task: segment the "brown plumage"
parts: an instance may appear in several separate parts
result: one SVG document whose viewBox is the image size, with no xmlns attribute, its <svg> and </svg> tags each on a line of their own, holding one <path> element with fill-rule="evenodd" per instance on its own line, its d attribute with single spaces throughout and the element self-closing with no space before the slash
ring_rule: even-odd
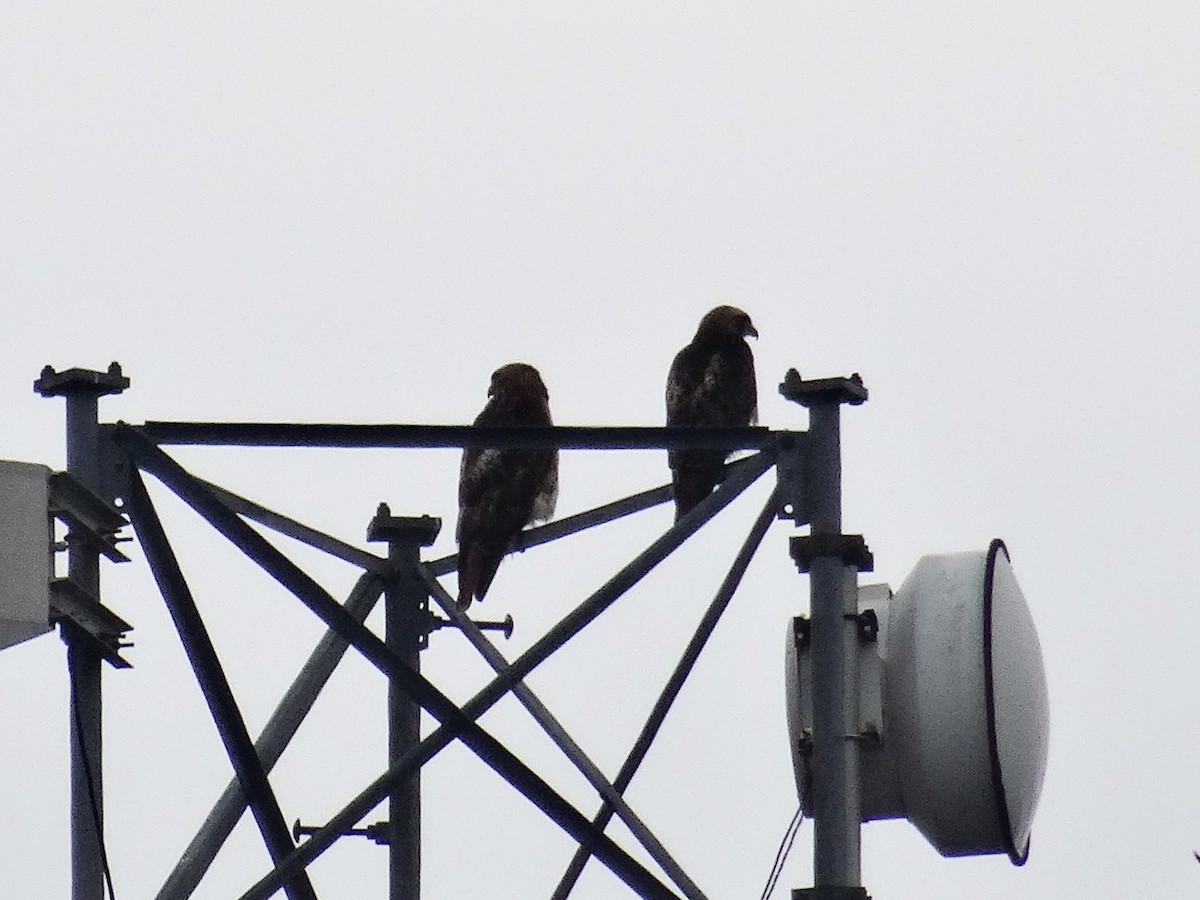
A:
<svg viewBox="0 0 1200 900">
<path fill-rule="evenodd" d="M 754 423 L 757 415 L 757 396 L 753 357 L 744 337 L 758 336 L 748 314 L 733 306 L 718 306 L 703 316 L 693 340 L 676 355 L 670 369 L 666 389 L 667 426 L 743 427 Z M 722 478 L 728 451 L 690 449 L 669 451 L 677 521 L 707 496 Z"/>
<path fill-rule="evenodd" d="M 501 449 L 468 445 L 463 452 L 459 486 L 459 514 L 456 535 L 459 546 L 457 606 L 465 610 L 473 599 L 483 599 L 503 558 L 522 529 L 529 523 L 551 517 L 557 498 L 558 452 L 554 449 Z M 552 425 L 547 390 L 536 368 L 523 363 L 513 363 L 501 367 L 492 375 L 487 404 L 473 424 L 477 426 L 509 426 L 542 427 Z"/>
</svg>

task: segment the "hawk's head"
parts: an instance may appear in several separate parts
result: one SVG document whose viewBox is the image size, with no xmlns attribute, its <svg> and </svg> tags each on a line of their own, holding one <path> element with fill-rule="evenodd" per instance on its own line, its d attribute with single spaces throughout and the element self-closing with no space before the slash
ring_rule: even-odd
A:
<svg viewBox="0 0 1200 900">
<path fill-rule="evenodd" d="M 697 339 L 713 338 L 738 339 L 749 336 L 757 338 L 758 334 L 748 314 L 739 308 L 723 304 L 711 310 L 702 318 L 696 334 Z"/>
<path fill-rule="evenodd" d="M 548 392 L 537 369 L 525 363 L 516 362 L 507 364 L 499 368 L 492 374 L 488 393 L 489 397 L 498 397 L 526 394 L 534 394 L 548 400 Z"/>
</svg>

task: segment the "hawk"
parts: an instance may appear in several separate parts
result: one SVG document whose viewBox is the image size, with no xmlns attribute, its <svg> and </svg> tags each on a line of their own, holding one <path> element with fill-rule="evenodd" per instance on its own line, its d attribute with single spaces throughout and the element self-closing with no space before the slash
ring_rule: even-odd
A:
<svg viewBox="0 0 1200 900">
<path fill-rule="evenodd" d="M 558 493 L 558 449 L 503 449 L 466 445 L 462 459 L 458 494 L 459 510 L 456 537 L 459 546 L 458 565 L 459 588 L 456 606 L 465 610 L 473 599 L 483 600 L 501 561 L 522 529 L 532 522 L 548 519 L 553 513 Z M 505 427 L 543 427 L 552 425 L 547 390 L 536 368 L 524 363 L 509 363 L 492 374 L 486 406 L 474 422 L 474 426 Z"/>
<path fill-rule="evenodd" d="M 695 336 L 675 357 L 670 368 L 666 388 L 667 426 L 742 427 L 755 423 L 757 416 L 757 397 L 753 355 L 744 337 L 759 336 L 747 313 L 735 307 L 724 305 L 710 310 L 701 320 Z M 724 462 L 730 452 L 719 449 L 680 449 L 670 451 L 668 458 L 671 470 L 677 521 L 708 495 L 722 478 Z"/>
</svg>

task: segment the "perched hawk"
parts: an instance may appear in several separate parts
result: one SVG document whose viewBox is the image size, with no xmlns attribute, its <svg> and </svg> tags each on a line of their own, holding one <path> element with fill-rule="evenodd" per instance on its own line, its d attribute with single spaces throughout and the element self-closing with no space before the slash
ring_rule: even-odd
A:
<svg viewBox="0 0 1200 900">
<path fill-rule="evenodd" d="M 558 454 L 556 449 L 501 449 L 468 445 L 463 452 L 459 486 L 459 514 L 456 536 L 459 545 L 457 606 L 465 610 L 473 599 L 483 600 L 502 559 L 521 530 L 531 522 L 547 519 L 553 514 L 558 492 Z M 496 370 L 491 377 L 487 404 L 475 421 L 474 426 L 552 426 L 547 390 L 536 368 L 523 363 L 510 363 Z"/>
<path fill-rule="evenodd" d="M 757 415 L 756 381 L 752 353 L 744 338 L 758 336 L 748 314 L 733 306 L 718 306 L 703 316 L 693 340 L 676 355 L 670 369 L 666 389 L 667 426 L 743 427 L 754 423 Z M 686 449 L 669 451 L 677 520 L 707 496 L 721 479 L 727 450 Z"/>
</svg>

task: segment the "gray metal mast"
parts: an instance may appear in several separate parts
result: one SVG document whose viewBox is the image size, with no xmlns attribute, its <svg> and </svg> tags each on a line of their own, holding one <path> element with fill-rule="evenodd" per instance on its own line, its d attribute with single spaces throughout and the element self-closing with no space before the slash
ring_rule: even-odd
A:
<svg viewBox="0 0 1200 900">
<path fill-rule="evenodd" d="M 105 657 L 91 636 L 63 621 L 61 635 L 66 644 L 70 684 L 70 745 L 72 900 L 103 900 L 105 863 L 103 845 L 102 711 L 101 662 Z M 129 385 L 129 379 L 123 376 L 119 364 L 113 363 L 106 372 L 73 368 L 59 373 L 47 366 L 33 387 L 44 397 L 59 396 L 66 398 L 66 450 L 68 474 L 109 504 L 114 498 L 106 483 L 98 415 L 98 397 L 122 393 Z M 100 595 L 99 549 L 85 540 L 69 540 L 69 579 L 97 601 Z"/>
<path fill-rule="evenodd" d="M 857 573 L 871 568 L 871 558 L 861 535 L 842 535 L 841 506 L 840 410 L 842 403 L 859 404 L 866 400 L 866 391 L 858 377 L 803 381 L 793 370 L 780 388 L 783 396 L 809 408 L 810 422 L 804 477 L 805 504 L 810 523 L 810 536 L 792 538 L 791 553 L 800 569 L 809 573 L 813 693 L 813 752 L 814 888 L 795 892 L 794 897 L 815 900 L 848 900 L 867 897 L 861 885 L 860 850 L 861 800 L 859 790 L 859 755 L 857 662 L 858 646 Z"/>
<path fill-rule="evenodd" d="M 385 643 L 414 672 L 420 673 L 420 651 L 427 644 L 430 622 L 428 589 L 419 571 L 421 548 L 432 545 L 441 527 L 440 519 L 429 517 L 392 517 L 387 504 L 381 504 L 368 529 L 368 541 L 387 541 L 393 577 L 385 588 Z M 388 835 L 390 900 L 420 900 L 421 846 L 421 810 L 420 769 L 390 793 Z M 392 679 L 388 693 L 389 762 L 394 764 L 420 743 L 420 705 Z"/>
</svg>

